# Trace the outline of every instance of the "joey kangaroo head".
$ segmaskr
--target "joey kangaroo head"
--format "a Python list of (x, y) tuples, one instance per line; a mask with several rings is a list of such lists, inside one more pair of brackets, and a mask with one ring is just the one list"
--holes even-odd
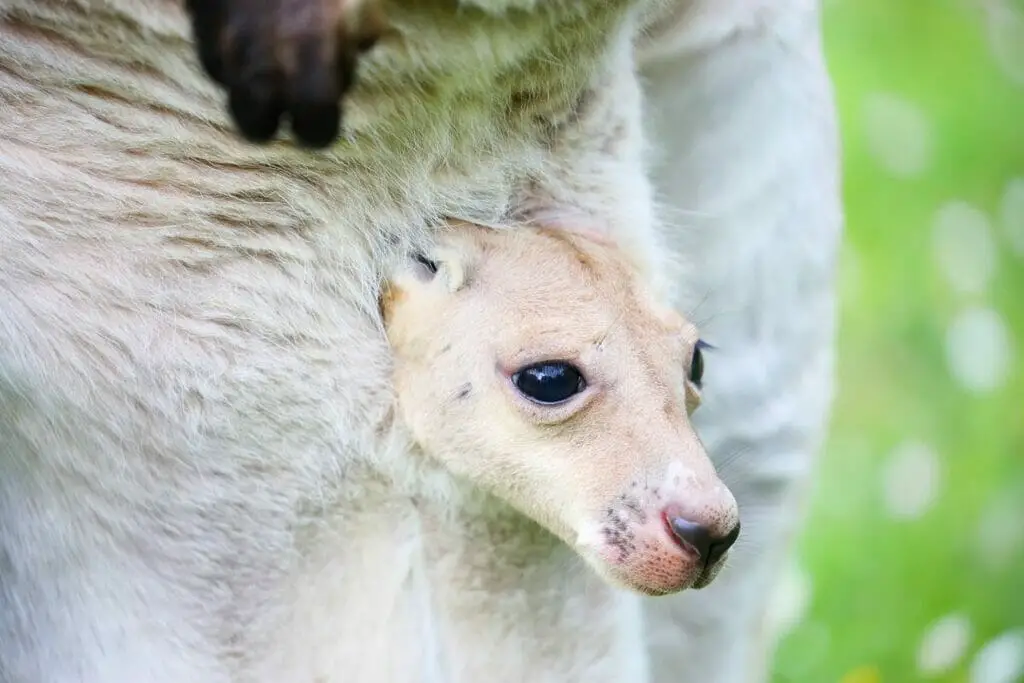
[(501, 231), (459, 223), (442, 232), (434, 251), (408, 261), (393, 274), (382, 298), (382, 310), (395, 361), (395, 381), (399, 416), (424, 454), (532, 518), (577, 551), (608, 582), (653, 596), (706, 586), (715, 578), (739, 532), (739, 514), (734, 496), (721, 481), (689, 419), (699, 402), (704, 356), (695, 326), (652, 300), (623, 254), (606, 242), (580, 234), (529, 228)]

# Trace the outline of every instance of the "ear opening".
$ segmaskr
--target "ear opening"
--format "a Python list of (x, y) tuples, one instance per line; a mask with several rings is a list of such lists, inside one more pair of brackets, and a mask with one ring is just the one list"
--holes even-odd
[(431, 253), (417, 252), (411, 255), (411, 270), (415, 278), (422, 283), (429, 283), (440, 277), (450, 292), (455, 292), (466, 285), (466, 271), (463, 262), (463, 257), (459, 250), (451, 248), (438, 248)]
[(428, 282), (432, 280), (437, 276), (439, 269), (439, 265), (437, 261), (432, 259), (422, 252), (418, 252), (413, 255), (413, 271), (418, 280), (424, 282)]

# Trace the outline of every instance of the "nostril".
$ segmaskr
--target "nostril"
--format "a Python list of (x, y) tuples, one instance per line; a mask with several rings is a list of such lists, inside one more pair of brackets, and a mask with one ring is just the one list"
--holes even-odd
[(740, 523), (738, 522), (726, 536), (712, 543), (707, 560), (708, 566), (716, 563), (735, 543), (738, 539), (740, 532)]
[(713, 540), (707, 527), (678, 516), (666, 515), (666, 521), (671, 532), (684, 548), (693, 550), (703, 559), (709, 555)]
[(740, 530), (739, 522), (731, 529), (729, 533), (723, 537), (715, 536), (707, 526), (686, 519), (678, 516), (666, 514), (666, 522), (672, 534), (683, 547), (694, 550), (707, 565), (715, 564), (728, 551), (738, 538)]

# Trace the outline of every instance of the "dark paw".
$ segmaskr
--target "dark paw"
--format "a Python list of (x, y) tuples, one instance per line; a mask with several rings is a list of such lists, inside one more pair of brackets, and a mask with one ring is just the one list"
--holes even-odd
[(326, 147), (340, 134), (342, 97), (353, 84), (358, 57), (370, 48), (380, 33), (381, 21), (370, 13), (374, 0), (185, 0), (191, 18), (200, 61), (210, 77), (227, 90), (231, 117), (243, 135), (251, 141), (264, 142), (274, 138), (286, 116), (290, 120), (293, 133), (300, 143), (315, 148)]

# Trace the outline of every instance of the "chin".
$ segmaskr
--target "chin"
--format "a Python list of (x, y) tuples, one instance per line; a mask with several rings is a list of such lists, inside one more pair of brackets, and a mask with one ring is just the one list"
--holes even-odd
[(700, 572), (699, 568), (682, 568), (679, 563), (667, 563), (667, 566), (646, 566), (641, 569), (623, 567), (620, 563), (610, 562), (600, 557), (596, 557), (587, 552), (583, 557), (587, 564), (600, 578), (613, 587), (648, 597), (666, 596), (682, 592), (687, 589), (704, 587), (712, 579), (706, 577), (707, 572)]

